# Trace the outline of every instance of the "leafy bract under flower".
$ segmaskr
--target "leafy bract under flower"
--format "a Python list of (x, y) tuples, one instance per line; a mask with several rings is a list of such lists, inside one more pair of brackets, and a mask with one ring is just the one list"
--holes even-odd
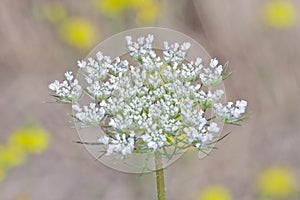
[[(158, 151), (170, 157), (192, 146), (202, 151), (203, 149), (212, 148), (212, 144), (220, 139), (218, 135), (220, 128), (218, 122), (235, 123), (243, 119), (247, 104), (244, 100), (236, 102), (236, 107), (231, 103), (221, 102), (224, 91), (220, 89), (213, 89), (225, 79), (224, 69), (216, 59), (212, 59), (209, 66), (205, 66), (201, 57), (189, 62), (186, 58), (191, 45), (189, 42), (171, 44), (164, 42), (165, 49), (161, 50), (153, 48), (154, 35), (147, 36), (138, 38), (135, 42), (130, 35), (125, 38), (128, 54), (134, 61), (129, 61), (118, 58), (112, 59), (108, 56), (104, 56), (102, 52), (98, 52), (95, 58), (90, 58), (86, 60), (78, 61), (78, 65), (87, 85), (83, 90), (71, 73), (65, 74), (67, 80), (61, 83), (56, 81), (48, 87), (56, 92), (55, 96), (59, 102), (73, 103), (73, 116), (78, 120), (82, 127), (91, 126), (96, 126), (104, 130), (104, 135), (100, 136), (96, 143), (104, 146), (105, 155), (117, 154), (124, 157), (132, 153), (146, 153)], [(89, 106), (80, 107), (82, 93), (86, 93), (93, 101)]]

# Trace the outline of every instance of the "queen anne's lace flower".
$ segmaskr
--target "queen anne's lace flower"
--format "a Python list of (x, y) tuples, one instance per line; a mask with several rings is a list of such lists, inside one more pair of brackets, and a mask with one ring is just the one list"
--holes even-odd
[(218, 90), (217, 90), (213, 93), (210, 91), (207, 92), (207, 93), (203, 91), (200, 91), (200, 98), (199, 96), (201, 103), (202, 107), (205, 108), (211, 108), (214, 103), (219, 101), (224, 93), (224, 91), (220, 89)]
[(115, 134), (114, 137), (108, 138), (110, 137), (104, 136), (98, 139), (99, 142), (105, 145), (106, 145), (107, 148), (106, 155), (110, 155), (114, 153), (120, 154), (123, 156), (125, 156), (131, 153), (134, 149), (134, 133), (129, 134), (129, 136), (125, 134), (119, 135), (121, 134)]
[(167, 43), (165, 40), (164, 45), (165, 51), (164, 49), (163, 55), (164, 59), (167, 64), (172, 66), (175, 70), (177, 67), (177, 66), (183, 62), (186, 56), (188, 50), (191, 46), (191, 44), (187, 42), (184, 43), (180, 45), (181, 44), (177, 43), (171, 44), (169, 47), (168, 41)]
[(222, 75), (223, 71), (223, 67), (222, 65), (218, 65), (219, 61), (214, 58), (215, 59), (212, 59), (210, 63), (210, 67), (209, 68), (205, 68), (203, 69), (203, 73), (200, 74), (200, 79), (203, 84), (208, 87), (215, 86), (221, 82), (223, 77)]
[(228, 103), (224, 105), (220, 103), (217, 103), (214, 105), (216, 116), (225, 122), (230, 123), (235, 123), (243, 119), (244, 114), (246, 109), (247, 103), (245, 100), (237, 100), (235, 106), (232, 106), (235, 104), (232, 102), (228, 102)]
[(54, 96), (58, 102), (67, 103), (72, 103), (78, 101), (82, 93), (82, 87), (78, 84), (78, 80), (73, 78), (72, 72), (66, 72), (65, 75), (66, 80), (65, 80), (61, 83), (57, 80), (56, 80), (52, 83), (49, 85), (49, 89), (55, 92), (56, 94), (52, 96)]
[[(131, 63), (118, 57), (113, 59), (98, 52), (95, 59), (91, 58), (77, 62), (87, 84), (83, 91), (95, 101), (88, 106), (79, 107), (79, 102), (82, 90), (70, 72), (65, 74), (67, 80), (62, 83), (56, 81), (48, 86), (56, 93), (55, 97), (61, 102), (73, 103), (74, 116), (82, 126), (98, 126), (106, 133), (98, 138), (98, 143), (104, 146), (106, 155), (117, 154), (123, 157), (133, 153), (145, 153), (159, 151), (163, 153), (172, 152), (169, 157), (191, 146), (201, 150), (205, 147), (209, 147), (213, 142), (218, 140), (219, 127), (215, 120), (220, 120), (227, 123), (236, 123), (244, 118), (247, 101), (237, 101), (235, 107), (232, 102), (226, 103), (221, 102), (224, 91), (220, 89), (216, 90), (211, 89), (223, 81), (224, 77), (223, 67), (216, 59), (212, 59), (208, 67), (203, 64), (201, 58), (187, 62), (186, 57), (191, 44), (186, 42), (181, 44), (177, 43), (171, 44), (164, 42), (165, 50), (158, 50), (153, 48), (154, 35), (149, 35), (145, 37), (140, 37), (134, 42), (130, 36), (125, 37), (128, 53), (136, 62)], [(213, 112), (207, 111), (213, 108)], [(207, 116), (211, 113), (215, 116)], [(167, 151), (170, 147), (173, 151)]]
[(91, 126), (89, 125), (95, 126), (99, 125), (105, 114), (105, 111), (103, 107), (96, 107), (96, 104), (94, 103), (90, 103), (89, 107), (87, 106), (82, 107), (84, 108), (80, 108), (80, 106), (76, 104), (72, 105), (72, 108), (75, 113), (74, 117), (79, 120), (79, 121), (85, 125)]

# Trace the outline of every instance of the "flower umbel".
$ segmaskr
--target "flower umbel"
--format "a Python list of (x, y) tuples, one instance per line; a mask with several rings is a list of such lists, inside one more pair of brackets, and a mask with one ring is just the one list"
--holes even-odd
[[(61, 83), (56, 81), (48, 86), (56, 93), (54, 96), (58, 102), (67, 103), (73, 103), (73, 115), (82, 127), (93, 126), (99, 127), (105, 133), (98, 140), (89, 144), (98, 144), (104, 147), (103, 155), (119, 155), (124, 158), (128, 155), (134, 153), (148, 153), (159, 152), (169, 158), (190, 147), (194, 147), (201, 151), (212, 148), (214, 143), (220, 139), (218, 135), (220, 128), (218, 122), (237, 123), (244, 118), (247, 102), (243, 100), (236, 102), (234, 107), (232, 102), (227, 103), (222, 101), (223, 90), (214, 88), (226, 78), (224, 74), (224, 67), (220, 65), (217, 59), (212, 59), (208, 67), (199, 57), (190, 62), (186, 58), (189, 50), (192, 46), (188, 42), (169, 44), (166, 40), (163, 51), (153, 48), (154, 36), (149, 34), (134, 41), (130, 35), (126, 37), (126, 48), (131, 59), (128, 61), (118, 57), (113, 59), (99, 51), (94, 58), (90, 58), (78, 62), (80, 73), (85, 79), (86, 87), (80, 86), (78, 82), (69, 71), (65, 74), (66, 80)], [(80, 106), (82, 95), (87, 95), (93, 102), (88, 105)], [(88, 145), (90, 142), (81, 142)]]
[(65, 75), (66, 80), (65, 80), (61, 83), (57, 80), (56, 80), (52, 83), (49, 85), (49, 89), (55, 92), (56, 94), (52, 96), (54, 96), (58, 102), (67, 103), (72, 103), (76, 102), (80, 98), (82, 91), (81, 87), (78, 83), (78, 80), (73, 78), (72, 72), (66, 72)]

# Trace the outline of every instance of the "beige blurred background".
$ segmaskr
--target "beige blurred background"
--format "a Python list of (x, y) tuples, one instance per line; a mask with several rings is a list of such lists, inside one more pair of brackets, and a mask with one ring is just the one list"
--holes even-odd
[(248, 117), (241, 127), (225, 126), (224, 133), (231, 130), (232, 134), (217, 145), (219, 149), (213, 151), (209, 157), (199, 160), (195, 154), (188, 153), (168, 168), (166, 172), (167, 198), (174, 200), (196, 200), (203, 189), (212, 185), (223, 185), (230, 193), (234, 200), (252, 200), (257, 198), (257, 178), (262, 171), (270, 166), (278, 165), (287, 167), (293, 174), (295, 180), (300, 182), (299, 130), (300, 126), (300, 68), (299, 64), (300, 58), (300, 1), (296, 0), (284, 1), (291, 5), (283, 9), (272, 13), (267, 6), (273, 0), (185, 0), (140, 1), (143, 3), (131, 3), (135, 1), (118, 1), (114, 0), (109, 3), (101, 2), (106, 0), (89, 0), (83, 1), (65, 0), (61, 1), (33, 0), (0, 0), (0, 125), (1, 129), (0, 144), (5, 144), (12, 133), (29, 121), (33, 121), (49, 133), (49, 145), (42, 153), (28, 157), (26, 161), (6, 171), (5, 177), (0, 183), (0, 200), (63, 200), (67, 199), (78, 200), (109, 200), (156, 199), (154, 174), (147, 174), (142, 176), (118, 172), (108, 168), (93, 159), (83, 147), (71, 142), (78, 139), (76, 131), (71, 128), (68, 106), (45, 103), (52, 100), (47, 85), (55, 79), (62, 79), (63, 72), (67, 70), (76, 70), (76, 61), (85, 57), (94, 46), (115, 33), (135, 27), (156, 26), (174, 29), (186, 34), (198, 41), (212, 56), (220, 59), (222, 63), (229, 61), (230, 68), (235, 74), (225, 82), (226, 92), (228, 100), (240, 98), (248, 100)]

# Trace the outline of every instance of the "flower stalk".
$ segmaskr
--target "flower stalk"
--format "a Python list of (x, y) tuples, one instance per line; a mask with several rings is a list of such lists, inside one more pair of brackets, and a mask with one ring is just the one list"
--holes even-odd
[(166, 200), (165, 190), (164, 175), (164, 171), (162, 161), (162, 156), (160, 152), (156, 152), (155, 155), (155, 159), (156, 175), (157, 193), (157, 199), (160, 200)]

